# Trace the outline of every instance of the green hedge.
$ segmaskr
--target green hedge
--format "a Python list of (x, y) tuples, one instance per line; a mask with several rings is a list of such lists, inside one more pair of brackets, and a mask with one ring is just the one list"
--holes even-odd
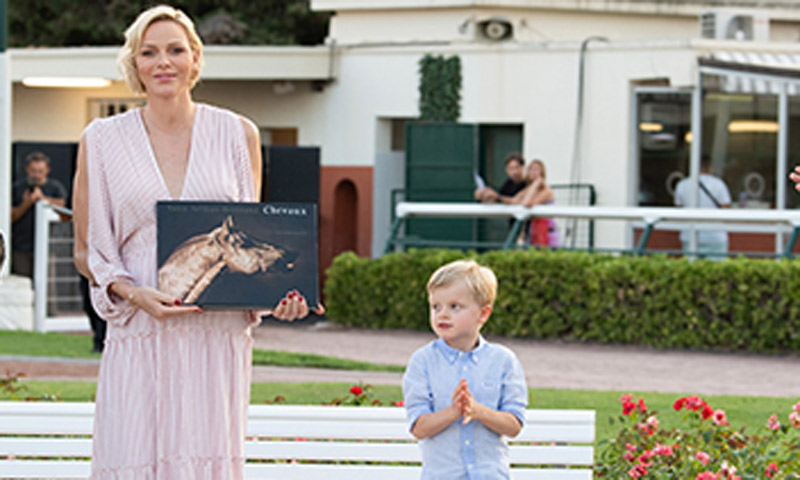
[(373, 328), (428, 329), (426, 282), (432, 272), (444, 263), (468, 256), (492, 268), (499, 279), (499, 289), (492, 316), (484, 327), (484, 333), (506, 336), (630, 344), (671, 348), (713, 348), (759, 352), (800, 352), (800, 261), (735, 259), (722, 262), (696, 261), (663, 257), (622, 257), (571, 251), (527, 250), (495, 251), (481, 254), (447, 250), (413, 250), (370, 260), (346, 253), (337, 257), (328, 271), (325, 289), (329, 319), (350, 326)]

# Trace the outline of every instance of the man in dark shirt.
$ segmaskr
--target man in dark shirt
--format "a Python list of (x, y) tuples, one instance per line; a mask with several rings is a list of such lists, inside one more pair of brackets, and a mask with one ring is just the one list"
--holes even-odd
[(65, 206), (66, 190), (62, 184), (56, 180), (47, 178), (50, 171), (50, 158), (41, 152), (33, 152), (26, 157), (25, 162), (26, 177), (15, 182), (12, 187), (12, 207), (11, 211), (12, 223), (12, 273), (32, 277), (33, 272), (34, 228), (35, 223), (34, 214), (34, 206), (39, 201), (45, 201), (55, 206)]
[(524, 159), (519, 152), (513, 152), (508, 154), (505, 160), (505, 171), (508, 178), (497, 192), (490, 187), (485, 187), (475, 191), (475, 198), (483, 203), (509, 203), (509, 200), (526, 186), (524, 172)]

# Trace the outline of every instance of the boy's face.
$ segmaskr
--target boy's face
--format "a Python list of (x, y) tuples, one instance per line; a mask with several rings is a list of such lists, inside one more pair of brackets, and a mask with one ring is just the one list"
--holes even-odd
[(459, 280), (450, 285), (433, 290), (429, 295), (430, 315), (431, 326), (434, 332), (450, 346), (465, 352), (472, 350), (477, 344), (480, 328), (488, 319), (491, 312), (491, 305), (481, 306), (475, 300), (471, 291), (463, 280)]

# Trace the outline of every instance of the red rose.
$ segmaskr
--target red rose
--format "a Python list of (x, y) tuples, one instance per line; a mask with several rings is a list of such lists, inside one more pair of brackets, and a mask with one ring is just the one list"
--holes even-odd
[(636, 406), (636, 404), (630, 401), (623, 403), (623, 409), (622, 411), (623, 415), (628, 415), (635, 410)]
[(646, 413), (647, 409), (647, 407), (643, 399), (641, 398), (639, 398), (638, 403), (639, 412)]
[(393, 402), (393, 405), (397, 407), (404, 407), (404, 401), (402, 400), (398, 401)]
[(362, 394), (363, 393), (363, 389), (359, 386), (357, 385), (350, 387), (350, 392), (354, 395), (358, 396)]
[(680, 398), (674, 402), (673, 407), (675, 411), (680, 411), (687, 403), (687, 398), (685, 397), (681, 397), (683, 398)]
[(702, 409), (701, 413), (703, 420), (706, 420), (710, 418), (714, 415), (714, 409), (707, 405), (704, 405)]
[(765, 474), (768, 478), (773, 478), (775, 474), (779, 473), (778, 472), (778, 468), (777, 466), (774, 462), (770, 462), (766, 469)]

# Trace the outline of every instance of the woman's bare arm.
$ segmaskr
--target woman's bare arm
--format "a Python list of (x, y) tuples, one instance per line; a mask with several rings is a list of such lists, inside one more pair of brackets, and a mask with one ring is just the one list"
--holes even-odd
[(79, 273), (94, 283), (94, 280), (89, 270), (87, 258), (88, 254), (87, 234), (88, 226), (88, 181), (85, 139), (82, 137), (79, 144), (76, 165), (76, 170), (73, 182), (73, 211), (74, 233), (74, 244), (73, 255), (75, 266)]
[(259, 131), (253, 122), (241, 116), (241, 119), (245, 132), (250, 159), (255, 195), (255, 201), (260, 201), (262, 184), (262, 162), (260, 136)]

